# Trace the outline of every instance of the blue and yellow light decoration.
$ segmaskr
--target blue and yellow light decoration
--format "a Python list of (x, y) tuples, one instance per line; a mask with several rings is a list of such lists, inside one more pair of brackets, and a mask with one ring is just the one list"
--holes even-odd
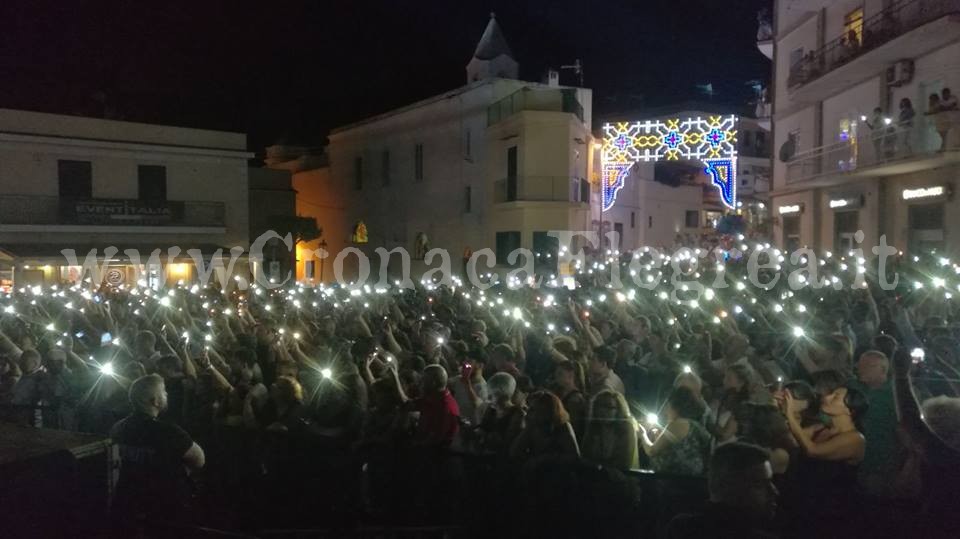
[(730, 115), (691, 118), (610, 123), (604, 124), (604, 142), (601, 152), (601, 164), (603, 188), (603, 211), (607, 211), (613, 206), (630, 168), (639, 161), (680, 160), (699, 160), (706, 165), (705, 172), (711, 176), (712, 182), (719, 189), (722, 201), (729, 208), (736, 209), (737, 116)]

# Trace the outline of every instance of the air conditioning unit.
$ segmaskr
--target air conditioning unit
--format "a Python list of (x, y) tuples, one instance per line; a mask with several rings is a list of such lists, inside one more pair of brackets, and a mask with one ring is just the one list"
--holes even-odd
[(886, 71), (886, 84), (889, 86), (899, 87), (911, 82), (914, 74), (914, 64), (913, 60), (900, 60), (888, 67)]

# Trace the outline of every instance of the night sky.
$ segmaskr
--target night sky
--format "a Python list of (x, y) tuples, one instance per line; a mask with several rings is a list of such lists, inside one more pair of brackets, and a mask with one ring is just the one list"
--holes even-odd
[[(175, 0), (158, 1), (0, 0), (0, 107), (115, 117), (121, 119), (248, 132), (250, 148), (256, 151), (273, 142), (323, 144), (328, 129), (463, 85), (464, 68), (493, 10), (521, 67), (521, 79), (541, 80), (546, 68), (583, 60), (586, 86), (594, 89), (595, 116), (701, 98), (695, 85), (713, 83), (717, 104), (740, 104), (750, 97), (749, 79), (768, 80), (770, 64), (756, 49), (756, 12), (771, 0), (686, 1), (680, 0), (617, 0), (590, 2), (567, 0), (459, 1), (455, 0), (383, 1), (271, 0), (267, 1)], [(576, 84), (575, 75), (563, 73), (561, 83)]]

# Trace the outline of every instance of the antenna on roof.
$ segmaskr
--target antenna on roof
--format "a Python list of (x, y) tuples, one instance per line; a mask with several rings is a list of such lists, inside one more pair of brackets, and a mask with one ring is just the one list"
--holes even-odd
[(579, 83), (579, 87), (584, 87), (584, 79), (583, 66), (580, 59), (576, 59), (573, 65), (561, 65), (560, 68), (562, 70), (572, 70), (578, 77)]

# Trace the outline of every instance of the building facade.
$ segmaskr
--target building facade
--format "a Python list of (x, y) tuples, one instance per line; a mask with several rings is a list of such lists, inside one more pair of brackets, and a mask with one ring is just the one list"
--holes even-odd
[[(329, 135), (329, 179), (343, 195), (343, 217), (351, 234), (347, 244), (371, 255), (376, 248), (404, 248), (413, 255), (414, 274), (426, 266), (423, 256), (431, 248), (443, 248), (450, 254), (454, 271), (462, 270), (462, 255), (488, 247), (498, 253), (497, 264), (506, 264), (506, 254), (521, 246), (537, 251), (548, 247), (547, 230), (582, 230), (589, 225), (590, 187), (588, 171), (592, 168), (591, 90), (517, 80), (517, 65), (495, 19), (491, 19), (467, 67), (467, 84), (458, 89), (337, 129)], [(389, 273), (399, 272), (400, 257), (396, 256), (390, 260)], [(361, 224), (366, 233), (366, 242), (358, 241), (355, 232)], [(378, 275), (378, 258), (373, 258), (372, 277)], [(355, 259), (353, 255), (345, 260), (348, 274)], [(327, 238), (329, 243), (340, 243), (341, 238)]]
[(315, 148), (276, 145), (267, 148), (265, 167), (286, 171), (292, 175), (292, 186), (295, 192), (295, 209), (297, 217), (307, 217), (315, 220), (320, 231), (318, 238), (298, 243), (296, 247), (296, 281), (314, 285), (329, 281), (333, 278), (331, 257), (323, 257), (318, 253), (325, 251), (334, 257), (352, 244), (351, 239), (353, 227), (349, 220), (345, 200), (348, 187), (332, 180), (330, 173), (329, 160), (325, 152)]
[[(198, 248), (206, 260), (218, 248), (224, 248), (228, 260), (231, 246), (248, 247), (248, 188), (246, 138), (243, 134), (0, 109), (0, 268), (3, 284), (48, 284), (79, 280), (80, 268), (69, 263), (60, 250), (73, 249), (81, 262), (95, 248), (102, 262), (105, 247), (114, 246), (121, 251), (107, 262), (106, 278), (113, 284), (128, 282), (134, 275), (147, 276), (155, 283), (166, 276), (175, 280), (192, 278), (196, 272), (185, 251)], [(167, 268), (167, 247), (178, 246), (184, 252)], [(147, 260), (154, 249), (162, 249), (162, 264), (148, 268)], [(142, 258), (139, 269), (123, 251), (136, 248)]]
[(776, 242), (789, 248), (801, 246), (844, 252), (854, 245), (856, 232), (863, 230), (866, 254), (885, 235), (887, 243), (905, 251), (933, 250), (956, 252), (960, 247), (960, 208), (952, 193), (960, 173), (960, 118), (947, 89), (960, 88), (960, 0), (777, 0), (773, 23), (774, 91), (773, 129), (776, 154), (772, 198)]
[[(252, 243), (264, 234), (275, 232), (280, 236), (291, 233), (296, 236), (296, 192), (293, 187), (290, 171), (265, 168), (250, 168), (248, 172), (249, 194), (249, 237)], [(280, 238), (271, 238), (265, 242), (262, 252), (263, 257), (259, 267), (265, 280), (273, 279), (277, 282), (282, 282), (289, 275), (291, 280), (295, 279), (296, 265), (295, 249), (290, 251)], [(293, 241), (299, 241), (294, 236)]]

